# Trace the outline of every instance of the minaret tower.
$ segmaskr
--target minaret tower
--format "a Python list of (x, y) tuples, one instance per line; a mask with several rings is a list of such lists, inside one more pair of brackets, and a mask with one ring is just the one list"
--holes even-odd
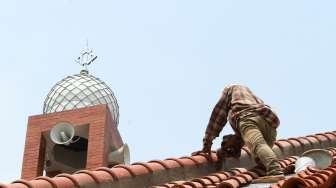
[(23, 160), (22, 175), (22, 179), (31, 179), (44, 174), (51, 177), (61, 173), (72, 173), (79, 170), (86, 169), (92, 169), (100, 167), (110, 167), (117, 164), (125, 164), (129, 163), (129, 150), (127, 145), (123, 141), (118, 130), (119, 114), (119, 106), (112, 90), (104, 82), (90, 74), (87, 67), (94, 62), (97, 58), (87, 44), (76, 61), (83, 67), (79, 74), (68, 76), (55, 84), (48, 94), (44, 102), (43, 110), (43, 114), (31, 116), (28, 119), (27, 133)]

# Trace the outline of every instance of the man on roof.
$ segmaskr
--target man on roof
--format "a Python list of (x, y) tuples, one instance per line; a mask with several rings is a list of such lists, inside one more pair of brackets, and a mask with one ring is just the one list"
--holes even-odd
[[(276, 130), (279, 125), (279, 119), (274, 111), (259, 98), (246, 86), (236, 84), (232, 84), (225, 87), (219, 100), (213, 109), (203, 140), (203, 147), (202, 152), (209, 153), (211, 152), (212, 141), (217, 137), (227, 122), (228, 120), (233, 129), (237, 138), (242, 138), (243, 142), (250, 150), (257, 164), (262, 164), (266, 169), (266, 176), (261, 178), (261, 181), (265, 180), (268, 181), (277, 181), (284, 178), (282, 170), (274, 151), (271, 149), (276, 138), (277, 130)], [(240, 147), (239, 149), (239, 156), (240, 154)]]

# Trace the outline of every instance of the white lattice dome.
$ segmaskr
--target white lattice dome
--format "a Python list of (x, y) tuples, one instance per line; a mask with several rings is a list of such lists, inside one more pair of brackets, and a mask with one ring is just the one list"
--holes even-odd
[(115, 121), (116, 125), (118, 125), (119, 117), (119, 109), (117, 101), (112, 91), (104, 82), (97, 78), (91, 75), (86, 71), (81, 71), (81, 73), (76, 75), (68, 76), (55, 84), (47, 96), (44, 103), (43, 112), (44, 114), (49, 113), (80, 108), (85, 107), (91, 106), (99, 104), (107, 104), (111, 112), (112, 117)]

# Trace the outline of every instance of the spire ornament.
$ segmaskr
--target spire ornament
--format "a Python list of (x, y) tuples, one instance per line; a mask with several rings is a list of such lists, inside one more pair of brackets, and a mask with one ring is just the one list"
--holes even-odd
[(97, 57), (94, 53), (93, 50), (88, 47), (88, 39), (86, 42), (86, 47), (81, 51), (80, 55), (75, 61), (80, 64), (83, 68), (82, 67), (81, 73), (85, 73), (88, 74), (88, 70), (87, 67), (93, 62), (97, 59)]

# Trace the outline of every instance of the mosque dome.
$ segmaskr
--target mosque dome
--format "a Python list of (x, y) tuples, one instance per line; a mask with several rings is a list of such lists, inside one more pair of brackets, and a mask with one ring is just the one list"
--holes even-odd
[[(100, 104), (107, 104), (111, 113), (113, 119), (117, 126), (119, 121), (119, 109), (118, 104), (113, 92), (108, 85), (98, 78), (92, 75), (85, 69), (78, 74), (72, 75), (65, 78), (56, 83), (52, 88), (48, 94), (44, 102), (43, 111), (44, 114), (63, 111), (92, 106)], [(83, 65), (89, 65), (96, 57), (95, 58)]]
[(113, 92), (103, 81), (98, 78), (91, 75), (84, 71), (80, 71), (82, 73), (69, 76), (61, 80), (54, 85), (47, 96), (45, 100), (43, 109), (43, 113), (50, 113), (62, 111), (69, 110), (101, 104), (107, 104), (111, 112), (113, 118), (118, 125), (119, 111), (118, 104)]

